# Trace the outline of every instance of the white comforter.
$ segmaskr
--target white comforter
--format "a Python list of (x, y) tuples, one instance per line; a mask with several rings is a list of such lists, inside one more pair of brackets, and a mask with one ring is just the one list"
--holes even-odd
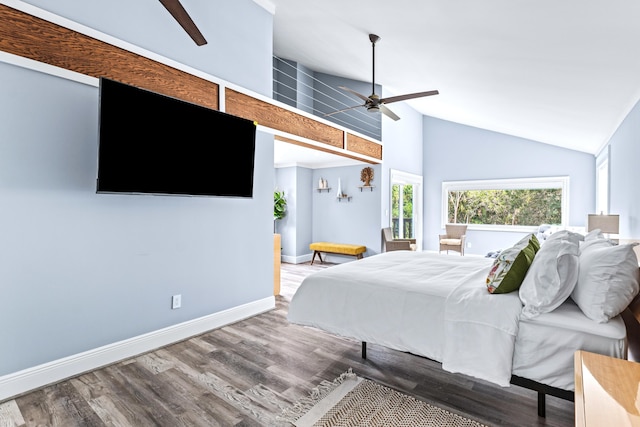
[(512, 364), (522, 304), (517, 291), (506, 294), (490, 294), (487, 290), (485, 282), (488, 272), (487, 268), (482, 268), (456, 284), (446, 299), (444, 321), (445, 332), (444, 351), (442, 362), (443, 369), (452, 372), (458, 372), (495, 383), (502, 386), (509, 386), (512, 372)]
[(518, 319), (522, 307), (518, 294), (494, 295), (487, 293), (485, 280), (493, 259), (451, 256), (425, 252), (394, 251), (331, 267), (313, 274), (304, 279), (290, 302), (288, 317), (290, 322), (319, 328), (332, 333), (424, 356), (442, 362), (443, 369), (473, 376), (504, 386), (509, 386), (515, 340), (518, 329)]

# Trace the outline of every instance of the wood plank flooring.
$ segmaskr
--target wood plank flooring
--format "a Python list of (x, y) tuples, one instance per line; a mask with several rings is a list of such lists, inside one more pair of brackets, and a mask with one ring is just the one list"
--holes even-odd
[(310, 328), (289, 324), (286, 318), (288, 304), (300, 281), (308, 274), (323, 268), (330, 268), (331, 264), (283, 264), (281, 294), (276, 299), (276, 309), (254, 317), (41, 389), (0, 404), (0, 426), (279, 426), (277, 416), (297, 400), (308, 395), (309, 390), (323, 380), (332, 380), (351, 367), (357, 374), (492, 426), (573, 426), (574, 403), (547, 396), (547, 417), (537, 417), (537, 396), (535, 392), (514, 386), (505, 388), (443, 371), (438, 362), (373, 345), (368, 345), (367, 360), (361, 359), (361, 342), (335, 336)]

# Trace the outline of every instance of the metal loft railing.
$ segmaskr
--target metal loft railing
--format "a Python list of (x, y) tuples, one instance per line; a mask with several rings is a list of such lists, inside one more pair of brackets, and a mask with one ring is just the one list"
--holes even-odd
[[(315, 72), (295, 62), (273, 56), (273, 99), (307, 112), (377, 140), (381, 140), (381, 121), (380, 114), (373, 114), (368, 112), (363, 108), (349, 108), (362, 104), (362, 100), (358, 99), (354, 96), (337, 88), (344, 85), (366, 94), (371, 90), (370, 83), (355, 81)], [(326, 115), (346, 108), (350, 109), (336, 114)]]

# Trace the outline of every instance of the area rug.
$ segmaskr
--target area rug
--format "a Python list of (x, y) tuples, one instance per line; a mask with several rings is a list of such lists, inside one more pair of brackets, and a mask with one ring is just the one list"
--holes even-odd
[(324, 381), (312, 390), (309, 396), (303, 399), (284, 411), (279, 418), (283, 425), (292, 425), (298, 427), (353, 427), (358, 426), (379, 427), (418, 427), (422, 426), (439, 427), (487, 427), (482, 424), (437, 407), (367, 379), (359, 377), (350, 369), (332, 382)]

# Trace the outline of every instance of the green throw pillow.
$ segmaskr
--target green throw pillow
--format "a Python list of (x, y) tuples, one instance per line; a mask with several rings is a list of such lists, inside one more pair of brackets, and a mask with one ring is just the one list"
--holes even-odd
[(534, 233), (526, 236), (512, 247), (502, 251), (495, 260), (489, 273), (486, 280), (487, 288), (489, 292), (498, 294), (512, 292), (518, 290), (537, 252), (540, 248), (540, 244)]

